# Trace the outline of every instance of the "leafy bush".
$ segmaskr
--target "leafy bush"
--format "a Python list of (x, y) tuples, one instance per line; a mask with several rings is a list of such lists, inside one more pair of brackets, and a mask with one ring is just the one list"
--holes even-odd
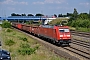
[(39, 46), (38, 44), (35, 48), (31, 48), (29, 44), (25, 43), (23, 43), (22, 45), (21, 43), (19, 50), (18, 48), (18, 53), (22, 55), (30, 55), (34, 53), (35, 53), (35, 52), (39, 47)]
[(3, 21), (2, 25), (0, 25), (4, 28), (11, 28), (11, 23), (7, 21)]
[(27, 41), (27, 38), (25, 37), (21, 39), (24, 41)]
[(12, 32), (12, 30), (11, 29), (7, 29), (6, 32)]
[(18, 53), (22, 55), (30, 55), (34, 53), (35, 53), (35, 52), (39, 47), (39, 45), (37, 45), (33, 48), (31, 48), (29, 44), (25, 43), (21, 43), (19, 50), (18, 48)]
[(30, 55), (34, 53), (35, 53), (35, 49), (31, 48), (21, 48), (19, 49), (18, 50), (19, 54), (24, 55)]
[(28, 41), (26, 37), (19, 37), (20, 41), (21, 40), (29, 42)]
[(20, 47), (23, 48), (29, 48), (31, 46), (29, 44), (25, 43), (21, 43)]
[(6, 40), (5, 43), (5, 45), (11, 46), (15, 44), (16, 43), (12, 40)]

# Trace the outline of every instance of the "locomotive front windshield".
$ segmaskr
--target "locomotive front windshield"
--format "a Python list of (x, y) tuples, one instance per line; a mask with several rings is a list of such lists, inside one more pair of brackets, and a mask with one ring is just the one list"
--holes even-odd
[(69, 32), (69, 29), (59, 29), (60, 32)]

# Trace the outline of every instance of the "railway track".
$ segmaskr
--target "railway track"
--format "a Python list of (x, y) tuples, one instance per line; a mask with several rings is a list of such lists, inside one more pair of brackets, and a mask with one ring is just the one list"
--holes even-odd
[[(90, 60), (90, 53), (88, 51), (84, 51), (80, 48), (80, 46), (82, 47), (89, 48), (89, 46), (88, 43), (80, 42), (76, 40), (76, 43), (74, 39), (71, 44), (70, 44), (71, 46), (68, 47), (58, 47), (58, 46), (52, 44), (42, 40), (42, 39), (35, 37), (33, 35), (28, 34), (24, 32), (22, 32), (31, 37), (39, 41), (39, 43), (40, 43), (52, 51), (59, 55), (59, 56), (62, 56), (70, 60)], [(22, 31), (19, 30), (21, 33)], [(82, 44), (81, 46), (80, 44)], [(85, 44), (84, 46), (83, 44)], [(76, 47), (75, 45), (77, 45)], [(86, 47), (88, 45), (88, 47)], [(76, 48), (78, 46), (78, 48)], [(80, 49), (78, 49), (79, 47)], [(77, 44), (78, 43), (78, 44)], [(86, 45), (86, 46), (85, 46)]]
[(74, 35), (84, 37), (90, 38), (90, 32), (86, 33), (87, 32), (80, 32), (72, 30), (71, 29), (71, 34)]
[(72, 43), (83, 47), (90, 48), (90, 43), (88, 42), (83, 41), (75, 39), (74, 40), (73, 38)]
[[(80, 56), (82, 56), (80, 57), (84, 60), (85, 59), (86, 60), (90, 60), (90, 54), (80, 50), (73, 47), (65, 47), (63, 48), (74, 53)], [(79, 58), (79, 57), (78, 56), (78, 58)]]
[[(83, 58), (80, 60), (84, 59), (82, 60), (90, 60), (90, 43), (85, 42), (80, 40), (73, 39), (72, 42), (69, 47), (62, 47), (65, 49), (74, 53), (78, 55), (78, 58)], [(80, 56), (82, 57), (79, 57)]]
[(71, 44), (70, 47), (65, 47), (64, 49), (68, 50), (79, 55), (80, 56), (84, 57), (88, 60), (90, 60), (90, 43), (84, 41), (73, 39)]

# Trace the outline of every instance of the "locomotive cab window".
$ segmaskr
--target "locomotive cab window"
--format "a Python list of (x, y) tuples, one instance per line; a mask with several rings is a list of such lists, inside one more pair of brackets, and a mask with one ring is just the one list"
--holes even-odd
[(69, 32), (69, 29), (59, 29), (60, 32)]
[(59, 29), (60, 32), (64, 32), (64, 29)]
[(64, 28), (65, 32), (69, 32), (69, 29), (65, 29)]

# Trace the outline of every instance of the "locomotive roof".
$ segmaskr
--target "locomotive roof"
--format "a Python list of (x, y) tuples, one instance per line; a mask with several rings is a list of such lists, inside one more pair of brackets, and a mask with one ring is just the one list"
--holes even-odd
[(53, 28), (55, 26), (45, 25), (41, 25), (42, 27), (47, 28)]
[(68, 28), (68, 26), (64, 26), (60, 25), (56, 26), (58, 25), (50, 26), (52, 25), (41, 25), (41, 27), (48, 28), (54, 28), (55, 26), (61, 28)]

